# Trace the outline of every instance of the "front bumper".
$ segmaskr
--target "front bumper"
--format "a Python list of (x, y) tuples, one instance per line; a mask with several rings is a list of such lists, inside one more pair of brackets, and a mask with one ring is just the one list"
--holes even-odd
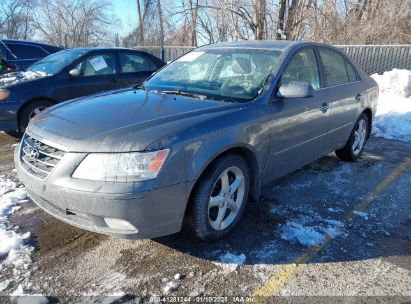
[[(121, 238), (131, 239), (152, 238), (175, 233), (180, 231), (188, 198), (188, 191), (194, 182), (179, 183), (158, 189), (154, 180), (132, 183), (113, 183), (73, 179), (71, 173), (86, 155), (81, 153), (67, 153), (48, 177), (42, 180), (30, 175), (21, 164), (20, 157), (20, 149), (17, 149), (15, 155), (15, 163), (18, 176), (25, 186), (29, 195), (37, 205), (56, 218), (80, 228)], [(134, 226), (136, 230), (111, 229), (106, 223), (105, 218), (112, 218), (126, 221)]]

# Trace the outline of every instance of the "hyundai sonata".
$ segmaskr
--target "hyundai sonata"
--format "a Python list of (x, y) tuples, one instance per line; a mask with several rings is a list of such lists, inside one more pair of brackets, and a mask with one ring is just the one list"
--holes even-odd
[(378, 85), (343, 53), (334, 47), (310, 42), (251, 41), (210, 45), (198, 48), (174, 61), (152, 76), (141, 86), (74, 100), (54, 106), (38, 115), (31, 121), (14, 157), (18, 173), (32, 199), (43, 209), (63, 221), (85, 229), (123, 238), (151, 238), (178, 232), (186, 218), (194, 234), (203, 239), (217, 239), (229, 233), (239, 222), (248, 201), (258, 200), (262, 186), (333, 151), (343, 160), (352, 161), (360, 157), (370, 133), (378, 96)]

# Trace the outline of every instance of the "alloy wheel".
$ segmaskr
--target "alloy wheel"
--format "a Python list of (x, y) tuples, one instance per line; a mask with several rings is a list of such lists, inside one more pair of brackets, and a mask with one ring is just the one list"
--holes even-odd
[(232, 224), (236, 218), (244, 202), (245, 186), (245, 182), (244, 175), (241, 169), (235, 166), (228, 168), (222, 172), (214, 185), (209, 198), (208, 209), (208, 216), (209, 222), (212, 228), (219, 231), (224, 230)]
[(361, 151), (364, 145), (367, 133), (367, 129), (366, 122), (364, 119), (360, 119), (355, 130), (354, 131), (354, 140), (352, 146), (352, 150), (354, 155), (358, 155)]

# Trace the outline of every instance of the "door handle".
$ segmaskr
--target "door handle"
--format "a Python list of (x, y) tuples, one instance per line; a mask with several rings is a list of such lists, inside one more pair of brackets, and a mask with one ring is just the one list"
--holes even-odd
[(320, 108), (320, 110), (324, 113), (326, 113), (328, 109), (328, 107), (327, 103), (323, 103)]
[(355, 98), (357, 101), (360, 101), (362, 97), (362, 93), (361, 95), (360, 93), (356, 95)]

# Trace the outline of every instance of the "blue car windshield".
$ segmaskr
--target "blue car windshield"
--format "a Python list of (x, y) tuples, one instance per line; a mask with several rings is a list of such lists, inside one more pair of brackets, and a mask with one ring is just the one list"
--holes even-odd
[(63, 50), (54, 54), (48, 56), (35, 63), (28, 67), (28, 71), (49, 75), (53, 75), (59, 72), (64, 68), (70, 64), (75, 60), (87, 52), (85, 50), (73, 49), (71, 50)]
[(264, 85), (280, 56), (281, 52), (276, 50), (240, 48), (239, 49), (227, 48), (212, 48), (208, 49), (197, 49), (183, 56), (166, 66), (152, 77), (145, 83), (145, 87), (149, 90), (181, 92), (200, 95), (212, 99), (228, 101), (245, 101), (250, 100), (256, 97)]

